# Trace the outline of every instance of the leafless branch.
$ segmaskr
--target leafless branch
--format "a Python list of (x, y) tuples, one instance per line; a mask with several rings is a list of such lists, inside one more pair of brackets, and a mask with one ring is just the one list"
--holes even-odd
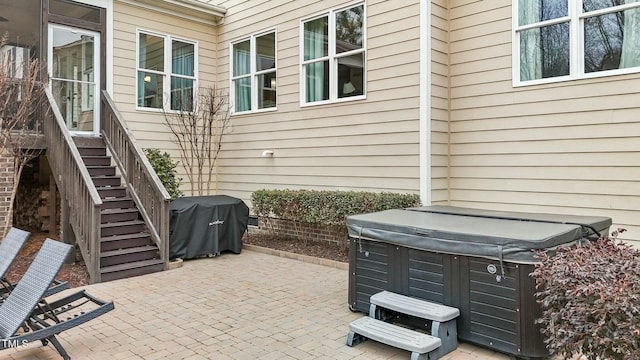
[(185, 168), (188, 180), (191, 183), (191, 195), (205, 195), (211, 193), (211, 185), (217, 159), (222, 146), (223, 137), (231, 131), (230, 122), (230, 109), (228, 97), (225, 93), (214, 86), (200, 88), (193, 106), (177, 106), (181, 109), (185, 108), (190, 110), (165, 111), (165, 122), (174, 136), (174, 143), (177, 145), (183, 159), (182, 163)]
[[(42, 69), (42, 63), (37, 59), (20, 59), (0, 54), (0, 153), (13, 157), (13, 185), (9, 205), (8, 213), (12, 214), (14, 202), (21, 176), (25, 166), (40, 154), (42, 150), (38, 143), (44, 109), (46, 78), (41, 78), (41, 74), (46, 73)], [(11, 224), (11, 216), (6, 216), (5, 231)], [(0, 41), (0, 49), (6, 45), (6, 34)]]

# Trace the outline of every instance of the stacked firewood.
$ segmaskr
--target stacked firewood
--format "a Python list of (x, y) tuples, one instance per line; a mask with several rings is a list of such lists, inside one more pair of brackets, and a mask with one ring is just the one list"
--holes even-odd
[[(50, 217), (50, 204), (49, 187), (45, 185), (40, 186), (21, 186), (16, 196), (13, 215), (13, 225), (20, 228), (32, 231), (42, 231), (49, 232), (51, 224)], [(56, 233), (59, 229), (60, 213), (60, 201), (59, 194), (56, 190), (56, 212), (55, 219)]]
[(60, 199), (59, 192), (56, 191), (55, 198), (55, 219), (51, 220), (50, 217), (51, 210), (50, 209), (51, 205), (50, 200), (51, 202), (50, 192), (47, 190), (42, 190), (40, 196), (40, 206), (38, 209), (38, 216), (40, 220), (41, 224), (40, 230), (47, 232), (51, 232), (51, 225), (55, 226), (55, 232), (58, 233), (60, 228)]

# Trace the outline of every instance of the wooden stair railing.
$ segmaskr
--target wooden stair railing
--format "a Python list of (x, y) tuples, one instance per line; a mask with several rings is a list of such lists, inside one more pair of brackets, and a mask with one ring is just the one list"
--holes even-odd
[(100, 282), (99, 264), (100, 260), (100, 209), (102, 202), (77, 148), (56, 105), (51, 92), (47, 88), (46, 95), (49, 101), (45, 104), (50, 108), (45, 111), (46, 117), (43, 122), (43, 131), (48, 150), (47, 156), (53, 172), (56, 177), (61, 197), (69, 202), (69, 221), (75, 235), (76, 241), (81, 251), (92, 282)]
[(161, 257), (164, 261), (166, 270), (169, 262), (169, 207), (170, 197), (143, 152), (126, 126), (124, 120), (106, 91), (101, 92), (101, 130), (103, 138), (118, 168), (131, 196), (136, 204), (147, 226), (152, 238), (160, 250)]

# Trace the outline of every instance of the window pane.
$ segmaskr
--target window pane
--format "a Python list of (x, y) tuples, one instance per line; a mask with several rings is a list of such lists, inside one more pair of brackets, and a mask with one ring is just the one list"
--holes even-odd
[(239, 79), (235, 80), (234, 81), (235, 101), (234, 108), (236, 112), (247, 111), (251, 110), (251, 82), (249, 77)]
[(363, 83), (364, 63), (363, 54), (356, 54), (351, 56), (340, 58), (338, 60), (338, 97), (340, 98), (361, 95), (363, 94), (364, 82)]
[(256, 48), (257, 52), (256, 57), (256, 65), (257, 71), (271, 69), (275, 68), (275, 33), (271, 33), (256, 38)]
[(532, 80), (551, 77), (564, 76), (569, 74), (570, 51), (569, 36), (569, 23), (563, 23), (554, 25), (527, 30), (520, 32), (520, 77), (522, 81)]
[(258, 108), (261, 109), (267, 108), (271, 108), (276, 106), (276, 72), (264, 74), (258, 76), (259, 91), (258, 96)]
[[(22, 51), (25, 56), (18, 59), (20, 63), (27, 62), (29, 57), (38, 58), (39, 54), (41, 33), (41, 10), (42, 8), (40, 0), (0, 0), (0, 37), (5, 35), (7, 36), (6, 43), (16, 47), (18, 51)], [(10, 60), (16, 65), (16, 57)], [(46, 52), (44, 57), (46, 61)]]
[(519, 25), (521, 26), (558, 18), (568, 16), (568, 4), (567, 0), (519, 0), (518, 5), (518, 13)]
[[(63, 80), (52, 79), (51, 83), (53, 95), (59, 110), (66, 122), (70, 130), (93, 131), (93, 98), (89, 99), (86, 98), (93, 95), (93, 90), (94, 84), (87, 84)], [(84, 107), (87, 103), (91, 107)]]
[(49, 13), (72, 17), (74, 18), (92, 22), (96, 23), (100, 23), (100, 10), (97, 8), (92, 6), (75, 3), (70, 1), (60, 0), (50, 0), (49, 5)]
[(336, 53), (340, 53), (356, 49), (361, 49), (363, 45), (363, 28), (364, 6), (362, 5), (336, 13)]
[(251, 41), (247, 40), (233, 45), (233, 76), (245, 75), (250, 72), (250, 42)]
[(193, 106), (193, 80), (189, 79), (176, 77), (171, 77), (171, 110), (180, 110), (188, 112), (192, 110)]
[(163, 96), (162, 92), (163, 86), (163, 76), (157, 74), (140, 71), (138, 73), (139, 80), (138, 93), (138, 107), (163, 108)]
[(304, 60), (310, 60), (323, 57), (328, 56), (328, 17), (324, 17), (307, 22), (304, 25)]
[[(625, 0), (583, 0), (583, 11), (586, 12), (603, 9), (611, 7), (625, 4)], [(627, 1), (627, 3), (635, 1), (635, 0)]]
[[(620, 68), (640, 67), (640, 7), (635, 8), (624, 11), (624, 15), (623, 40), (621, 52)], [(638, 0), (634, 1), (640, 4)]]
[[(94, 37), (89, 35), (83, 35), (71, 30), (56, 27), (52, 29), (53, 44), (51, 44), (54, 55), (53, 77), (74, 80), (79, 80), (83, 78), (83, 74), (93, 70)], [(84, 54), (89, 57), (83, 57)]]
[(306, 102), (312, 102), (325, 100), (329, 99), (329, 61), (321, 61), (319, 62), (312, 63), (305, 65), (306, 87)]
[(164, 38), (147, 34), (141, 33), (139, 41), (139, 67), (144, 69), (160, 71), (164, 71)]
[(584, 22), (584, 42), (585, 50), (584, 61), (585, 73), (640, 66), (640, 7), (622, 12), (610, 13), (605, 15), (587, 18)]
[(189, 76), (194, 76), (194, 45), (178, 41), (173, 41), (172, 46), (172, 73)]

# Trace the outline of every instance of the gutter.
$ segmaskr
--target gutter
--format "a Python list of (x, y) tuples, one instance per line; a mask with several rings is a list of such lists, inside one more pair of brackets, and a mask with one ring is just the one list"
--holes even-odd
[(175, 16), (209, 25), (218, 25), (222, 23), (227, 10), (226, 8), (196, 0), (118, 0), (124, 3), (140, 7), (145, 9), (155, 11), (167, 15)]

